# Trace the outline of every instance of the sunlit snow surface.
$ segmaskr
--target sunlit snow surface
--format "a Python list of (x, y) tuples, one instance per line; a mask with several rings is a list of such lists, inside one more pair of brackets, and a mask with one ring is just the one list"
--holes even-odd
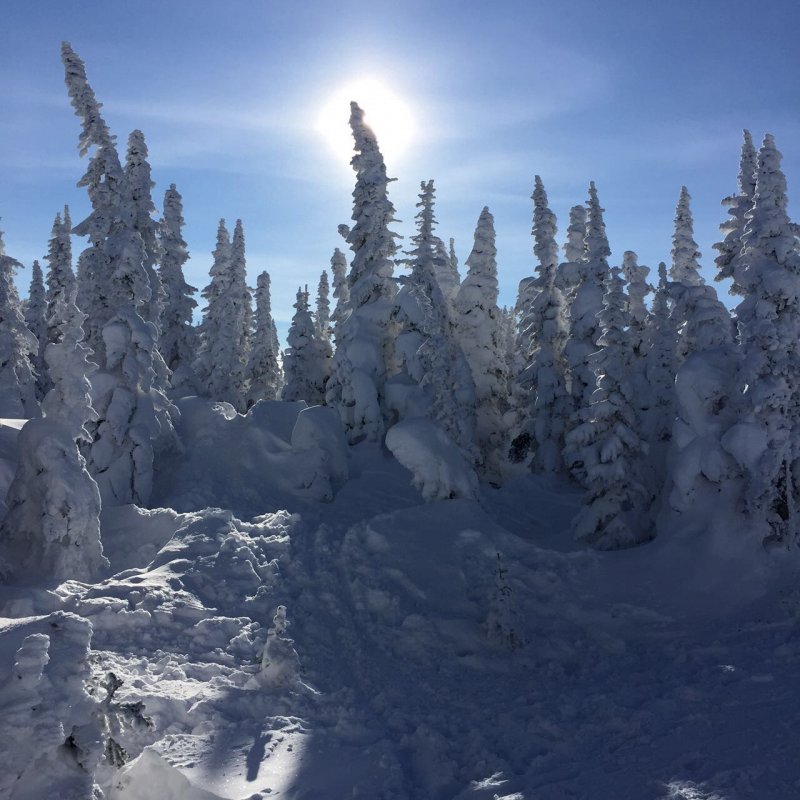
[[(385, 450), (362, 445), (350, 451), (350, 477), (331, 502), (320, 502), (312, 482), (299, 480), (314, 458), (291, 446), (293, 407), (236, 419), (197, 407), (184, 415), (185, 462), (161, 465), (157, 501), (178, 510), (108, 509), (102, 532), (114, 574), (97, 584), (0, 588), (0, 797), (16, 798), (85, 798), (93, 780), (113, 800), (247, 800), (272, 798), (603, 799), (735, 800), (800, 797), (800, 692), (800, 642), (796, 555), (727, 545), (740, 531), (705, 536), (669, 530), (648, 546), (603, 555), (575, 548), (567, 530), (580, 498), (569, 488), (525, 475), (499, 489), (481, 488), (479, 498), (423, 503), (408, 474)], [(13, 437), (0, 427), (1, 463), (14, 465)], [(113, 766), (106, 749), (109, 735), (124, 752)], [(109, 671), (124, 682), (108, 699)], [(204, 492), (208, 503), (230, 508), (198, 510)], [(278, 606), (285, 606), (289, 628), (283, 631)]]

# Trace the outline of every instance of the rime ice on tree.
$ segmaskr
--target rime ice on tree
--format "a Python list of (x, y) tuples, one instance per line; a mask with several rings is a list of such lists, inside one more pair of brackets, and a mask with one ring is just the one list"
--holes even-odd
[(388, 320), (395, 289), (392, 280), (396, 235), (388, 229), (394, 218), (394, 209), (387, 192), (389, 180), (374, 133), (364, 122), (364, 113), (356, 103), (351, 103), (350, 123), (355, 142), (355, 154), (351, 162), (356, 173), (356, 184), (353, 194), (353, 227), (347, 230), (347, 240), (354, 252), (348, 281), (350, 314), (340, 323), (332, 374), (327, 387), (327, 402), (338, 409), (350, 443), (362, 440), (380, 441), (385, 433), (387, 418), (384, 390), (388, 367), (392, 360), (394, 330)]
[(639, 435), (636, 415), (632, 405), (631, 387), (629, 381), (631, 354), (625, 328), (627, 322), (626, 305), (620, 269), (616, 267), (609, 272), (600, 320), (601, 334), (598, 341), (601, 347), (590, 359), (597, 379), (591, 405), (581, 412), (581, 424), (568, 433), (567, 446), (571, 462), (580, 462), (586, 488), (585, 506), (573, 523), (576, 538), (599, 549), (617, 549), (639, 544), (652, 538), (653, 533), (649, 515), (649, 494), (641, 481), (646, 447)]

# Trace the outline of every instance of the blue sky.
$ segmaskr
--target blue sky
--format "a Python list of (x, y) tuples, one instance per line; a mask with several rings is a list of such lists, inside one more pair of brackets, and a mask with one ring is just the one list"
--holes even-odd
[(436, 179), (440, 236), (453, 237), (463, 265), (481, 207), (489, 205), (497, 226), (501, 302), (513, 303), (518, 280), (533, 271), (530, 196), (535, 173), (542, 175), (563, 239), (569, 207), (586, 199), (588, 180), (595, 179), (605, 212), (613, 265), (631, 248), (651, 267), (669, 258), (672, 217), (681, 184), (692, 193), (696, 233), (707, 277), (713, 276), (713, 243), (725, 214), (719, 200), (735, 188), (742, 128), (749, 127), (758, 143), (766, 130), (775, 134), (789, 182), (790, 212), (798, 210), (794, 189), (800, 178), (800, 69), (800, 4), (791, 0), (703, 0), (648, 3), (633, 0), (380, 2), (148, 0), (139, 2), (38, 0), (5, 4), (1, 52), (0, 213), (8, 253), (28, 264), (45, 253), (53, 215), (67, 201), (77, 222), (88, 211), (85, 193), (74, 186), (86, 167), (76, 151), (79, 126), (67, 99), (58, 46), (66, 38), (86, 63), (89, 78), (123, 149), (129, 130), (141, 127), (149, 143), (157, 204), (172, 181), (183, 194), (191, 259), (186, 277), (197, 287), (205, 286), (218, 218), (244, 219), (251, 282), (262, 268), (272, 273), (274, 312), (285, 330), (298, 283), (315, 284), (340, 240), (336, 225), (349, 220), (353, 175), (344, 159), (337, 160), (316, 127), (319, 110), (344, 85), (363, 77), (377, 77), (408, 104), (417, 132), (406, 152), (387, 162), (401, 234), (410, 235), (419, 180)]

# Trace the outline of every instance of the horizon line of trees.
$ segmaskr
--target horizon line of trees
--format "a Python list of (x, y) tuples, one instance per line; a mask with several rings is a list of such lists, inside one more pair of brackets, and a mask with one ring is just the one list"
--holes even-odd
[[(271, 307), (269, 274), (259, 274), (254, 297), (247, 283), (244, 229), (237, 219), (232, 236), (220, 220), (201, 323), (193, 327), (194, 292), (182, 273), (188, 258), (181, 197), (174, 183), (165, 191), (161, 219), (156, 220), (147, 147), (141, 130), (131, 132), (123, 164), (79, 58), (65, 42), (61, 53), (69, 96), (81, 124), (79, 152), (90, 159), (81, 181), (92, 203), (89, 217), (73, 226), (67, 207), (55, 217), (47, 257), (47, 276), (34, 261), (29, 299), (22, 304), (12, 280), (19, 263), (5, 255), (0, 237), (0, 376), (3, 416), (30, 418), (21, 434), (20, 461), (0, 533), (0, 571), (19, 573), (39, 562), (56, 577), (87, 577), (103, 563), (97, 518), (101, 504), (148, 503), (155, 456), (180, 447), (173, 425), (180, 414), (172, 399), (191, 394), (229, 403), (241, 414), (260, 400), (304, 401), (336, 408), (349, 442), (381, 442), (397, 422), (424, 418), (438, 428), (464, 461), (483, 480), (496, 485), (521, 470), (566, 477), (585, 490), (585, 506), (573, 524), (577, 538), (601, 550), (632, 546), (652, 539), (663, 510), (703, 518), (721, 501), (775, 543), (795, 540), (800, 436), (800, 243), (787, 211), (786, 184), (773, 138), (767, 134), (758, 153), (745, 130), (737, 192), (722, 202), (729, 208), (716, 258), (718, 280), (729, 279), (740, 301), (732, 315), (701, 276), (688, 190), (682, 186), (676, 210), (670, 267), (659, 264), (657, 287), (631, 250), (613, 268), (597, 188), (590, 182), (587, 202), (571, 209), (561, 259), (556, 224), (541, 177), (535, 176), (532, 198), (535, 275), (521, 281), (515, 308), (499, 308), (494, 220), (488, 208), (481, 210), (462, 281), (454, 248), (436, 235), (434, 182), (422, 181), (411, 249), (399, 256), (384, 158), (358, 104), (351, 104), (355, 181), (352, 224), (338, 226), (353, 255), (350, 263), (338, 247), (331, 258), (333, 310), (327, 271), (322, 271), (313, 311), (307, 286), (298, 288), (286, 351), (281, 354)], [(73, 271), (71, 235), (89, 239)]]

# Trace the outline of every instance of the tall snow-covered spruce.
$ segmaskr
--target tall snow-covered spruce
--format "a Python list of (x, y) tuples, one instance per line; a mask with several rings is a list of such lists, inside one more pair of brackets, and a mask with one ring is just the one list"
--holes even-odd
[(200, 345), (195, 368), (203, 392), (210, 399), (229, 402), (240, 414), (246, 410), (246, 370), (249, 357), (252, 320), (252, 300), (246, 281), (246, 269), (242, 220), (237, 220), (232, 242), (224, 221), (220, 219), (209, 284), (201, 293), (207, 302), (200, 330)]
[(143, 306), (141, 311), (143, 318), (160, 328), (164, 299), (164, 291), (161, 279), (156, 267), (160, 258), (158, 232), (158, 224), (154, 218), (156, 209), (152, 199), (151, 189), (156, 185), (151, 178), (151, 169), (148, 159), (148, 151), (143, 132), (137, 129), (129, 133), (124, 171), (129, 185), (134, 207), (134, 226), (141, 236), (143, 244), (143, 266), (147, 275), (150, 292), (150, 298)]
[(340, 337), (340, 325), (349, 313), (349, 290), (347, 273), (348, 267), (346, 258), (339, 248), (335, 249), (330, 261), (331, 265), (333, 296), (336, 302), (331, 318), (334, 341), (338, 347)]
[(309, 294), (307, 289), (298, 288), (295, 306), (296, 310), (287, 337), (288, 348), (285, 352), (284, 359), (285, 382), (282, 391), (282, 400), (287, 401), (305, 401), (309, 406), (323, 404), (325, 395), (325, 349), (317, 334), (315, 323), (309, 308)]
[(17, 260), (5, 254), (5, 247), (0, 230), (0, 416), (11, 418), (25, 418), (39, 415), (39, 405), (36, 398), (36, 383), (32, 363), (38, 347), (36, 338), (26, 325), (20, 307), (19, 295), (14, 283), (14, 273), (22, 266)]
[(437, 277), (441, 260), (448, 257), (438, 247), (439, 239), (435, 235), (434, 182), (421, 182), (416, 222), (418, 230), (412, 238), (412, 247), (405, 262), (411, 273), (399, 279), (401, 287), (395, 299), (394, 318), (399, 328), (396, 343), (396, 371), (386, 386), (391, 405), (401, 421), (410, 418), (426, 417), (433, 422), (473, 461), (475, 456), (475, 389), (467, 360), (456, 340), (457, 336), (447, 301)]
[(256, 298), (255, 327), (246, 375), (248, 388), (247, 402), (249, 407), (259, 400), (276, 400), (283, 382), (278, 350), (275, 347), (273, 338), (275, 327), (271, 311), (270, 276), (265, 270), (257, 277)]
[(639, 435), (630, 382), (631, 351), (625, 328), (627, 324), (626, 301), (620, 269), (614, 267), (607, 278), (602, 310), (599, 316), (600, 334), (598, 341), (600, 349), (590, 356), (589, 361), (594, 371), (596, 388), (590, 405), (581, 412), (581, 423), (567, 435), (567, 451), (572, 462), (580, 462), (586, 485), (585, 506), (574, 521), (574, 531), (576, 538), (598, 549), (608, 550), (629, 547), (649, 540), (653, 537), (652, 524), (649, 518), (649, 496), (642, 479), (646, 446)]
[(738, 179), (738, 192), (724, 199), (721, 203), (728, 207), (729, 218), (720, 225), (720, 230), (725, 234), (723, 240), (712, 245), (719, 253), (715, 260), (718, 270), (715, 280), (733, 279), (729, 293), (742, 296), (745, 292), (738, 275), (744, 234), (748, 213), (752, 208), (756, 185), (756, 176), (757, 154), (749, 131), (744, 130)]
[(476, 433), (480, 467), (489, 480), (501, 480), (506, 444), (502, 416), (508, 409), (508, 382), (505, 367), (505, 340), (504, 320), (497, 304), (498, 290), (494, 219), (488, 208), (484, 206), (476, 225), (473, 247), (466, 261), (468, 270), (455, 298), (454, 305), (459, 342), (469, 365), (475, 386), (476, 400)]
[(63, 220), (60, 213), (56, 214), (51, 233), (47, 255), (48, 269), (46, 279), (47, 286), (46, 295), (46, 317), (48, 328), (47, 341), (56, 342), (60, 335), (58, 328), (60, 322), (56, 309), (59, 302), (65, 302), (71, 295), (72, 290), (78, 288), (72, 266), (71, 231), (71, 221), (68, 207), (65, 205)]
[[(563, 349), (567, 336), (564, 296), (557, 286), (558, 248), (556, 241), (556, 219), (548, 204), (547, 196), (541, 179), (537, 174), (532, 198), (534, 202), (533, 233), (535, 240), (534, 251), (538, 261), (533, 299), (526, 311), (526, 321), (530, 328), (527, 338), (531, 349), (525, 354), (526, 366), (516, 382), (515, 391), (521, 420), (519, 436), (528, 437), (533, 451), (532, 467), (535, 471), (554, 473), (562, 471), (565, 421), (573, 410), (572, 400), (567, 391), (563, 358)], [(516, 438), (517, 449), (521, 449), (520, 439)]]
[(161, 391), (154, 387), (157, 328), (140, 315), (152, 298), (145, 262), (144, 241), (136, 226), (136, 204), (111, 135), (85, 73), (84, 64), (67, 43), (62, 45), (65, 80), (75, 113), (83, 124), (78, 148), (83, 156), (94, 148), (87, 172), (78, 185), (87, 187), (92, 210), (88, 218), (74, 228), (77, 235), (88, 235), (91, 243), (79, 259), (79, 284), (87, 301), (87, 338), (102, 368), (92, 381), (92, 401), (99, 417), (92, 431), (93, 441), (88, 450), (89, 469), (98, 484), (103, 500), (111, 504), (147, 503), (152, 489), (154, 443), (172, 440), (170, 404)]
[(787, 214), (786, 180), (780, 167), (781, 156), (771, 135), (766, 135), (758, 155), (755, 189), (752, 208), (747, 212), (738, 271), (735, 277), (747, 294), (736, 309), (743, 358), (742, 379), (744, 387), (742, 421), (727, 433), (723, 443), (747, 471), (746, 507), (755, 520), (766, 526), (769, 540), (784, 543), (797, 538), (797, 511), (800, 498), (798, 469), (800, 417), (800, 260), (794, 226)]
[(175, 185), (171, 184), (164, 196), (162, 219), (158, 231), (160, 247), (160, 278), (164, 293), (163, 310), (161, 316), (161, 335), (159, 341), (159, 349), (166, 365), (172, 373), (171, 384), (176, 391), (196, 391), (197, 385), (192, 363), (196, 350), (196, 333), (192, 323), (193, 310), (198, 305), (193, 296), (197, 289), (187, 283), (184, 276), (184, 266), (189, 258), (187, 246), (182, 234), (184, 224), (182, 198)]
[(47, 329), (46, 314), (47, 310), (46, 295), (43, 273), (38, 260), (34, 260), (28, 297), (24, 309), (24, 318), (27, 327), (37, 340), (38, 346), (35, 354), (31, 355), (31, 363), (35, 374), (36, 396), (38, 400), (42, 399), (49, 384), (44, 356), (44, 350), (47, 343)]
[(597, 351), (600, 333), (598, 316), (603, 306), (604, 282), (608, 274), (608, 257), (611, 253), (606, 235), (602, 209), (599, 202), (595, 184), (591, 181), (587, 206), (587, 217), (582, 256), (577, 282), (570, 304), (569, 321), (569, 337), (565, 347), (565, 355), (571, 375), (571, 393), (577, 409), (588, 406), (595, 388), (595, 377), (589, 361), (590, 355)]
[(394, 220), (394, 208), (388, 196), (389, 177), (374, 132), (364, 123), (364, 112), (354, 101), (351, 105), (350, 123), (355, 143), (355, 154), (351, 162), (356, 174), (356, 183), (353, 195), (353, 225), (347, 232), (347, 240), (354, 252), (348, 280), (350, 315), (340, 322), (332, 374), (327, 386), (327, 402), (338, 410), (350, 442), (382, 440), (389, 420), (385, 400), (385, 383), (393, 355), (394, 329), (389, 319), (395, 288), (392, 279), (397, 235), (388, 228)]

